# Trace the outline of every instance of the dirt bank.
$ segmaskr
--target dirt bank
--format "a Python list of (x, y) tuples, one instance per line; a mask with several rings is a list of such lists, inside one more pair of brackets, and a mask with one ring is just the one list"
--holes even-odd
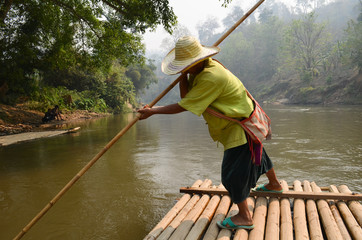
[(105, 113), (98, 113), (90, 112), (83, 110), (77, 110), (73, 112), (67, 111), (62, 111), (62, 116), (63, 120), (54, 120), (45, 124), (43, 124), (41, 120), (44, 116), (44, 113), (37, 111), (25, 109), (20, 105), (15, 107), (7, 105), (0, 104), (0, 136), (20, 133), (34, 131), (42, 131), (52, 129), (61, 124), (65, 124), (86, 119), (96, 118), (103, 117), (109, 115)]

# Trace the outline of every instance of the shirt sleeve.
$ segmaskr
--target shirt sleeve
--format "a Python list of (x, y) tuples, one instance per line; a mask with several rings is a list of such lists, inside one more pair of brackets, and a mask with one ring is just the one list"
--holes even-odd
[(208, 76), (211, 74), (206, 73), (198, 75), (194, 80), (192, 87), (185, 97), (181, 99), (181, 101), (177, 103), (185, 109), (199, 116), (203, 113), (210, 104), (219, 96), (222, 91), (222, 86), (212, 79), (212, 76)]

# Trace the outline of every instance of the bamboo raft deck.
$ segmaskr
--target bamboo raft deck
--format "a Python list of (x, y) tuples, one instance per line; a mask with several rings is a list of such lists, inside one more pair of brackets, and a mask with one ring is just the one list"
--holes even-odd
[(297, 180), (290, 187), (286, 181), (281, 181), (284, 193), (251, 193), (248, 199), (249, 210), (253, 217), (255, 228), (249, 231), (241, 229), (234, 231), (218, 228), (215, 222), (234, 215), (238, 212), (236, 204), (232, 204), (223, 185), (213, 186), (211, 180), (206, 179), (205, 181), (198, 180), (190, 187), (181, 188), (180, 191), (183, 195), (174, 206), (143, 240), (180, 239), (194, 240), (199, 239), (207, 240), (218, 239), (226, 240), (231, 239), (270, 240), (281, 239), (285, 240), (298, 239), (326, 239), (330, 240), (355, 239), (362, 239), (362, 207), (360, 203), (362, 195), (352, 193), (346, 185), (324, 187), (320, 187), (314, 182), (305, 181), (301, 182)]

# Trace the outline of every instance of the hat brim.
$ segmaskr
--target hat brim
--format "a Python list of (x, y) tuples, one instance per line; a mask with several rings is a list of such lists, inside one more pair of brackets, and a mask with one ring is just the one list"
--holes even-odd
[(193, 65), (207, 58), (217, 54), (220, 50), (220, 48), (212, 46), (213, 47), (201, 46), (203, 47), (201, 52), (196, 57), (182, 61), (179, 61), (175, 60), (175, 48), (170, 51), (163, 60), (161, 66), (161, 71), (166, 74), (169, 75), (174, 75), (181, 72), (186, 69), (191, 67)]

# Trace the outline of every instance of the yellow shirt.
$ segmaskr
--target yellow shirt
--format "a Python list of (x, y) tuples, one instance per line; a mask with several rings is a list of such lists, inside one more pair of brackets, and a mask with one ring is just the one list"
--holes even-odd
[(185, 109), (199, 116), (202, 114), (208, 125), (210, 135), (214, 141), (218, 141), (223, 144), (225, 150), (242, 145), (247, 143), (245, 132), (239, 124), (223, 119), (211, 115), (205, 111), (207, 107), (209, 107), (220, 112), (229, 117), (236, 118), (245, 118), (249, 117), (253, 110), (253, 105), (252, 100), (248, 97), (244, 86), (241, 81), (228, 70), (220, 64), (210, 58), (206, 60), (204, 69), (197, 76), (189, 78), (189, 91), (186, 95), (178, 104)]

